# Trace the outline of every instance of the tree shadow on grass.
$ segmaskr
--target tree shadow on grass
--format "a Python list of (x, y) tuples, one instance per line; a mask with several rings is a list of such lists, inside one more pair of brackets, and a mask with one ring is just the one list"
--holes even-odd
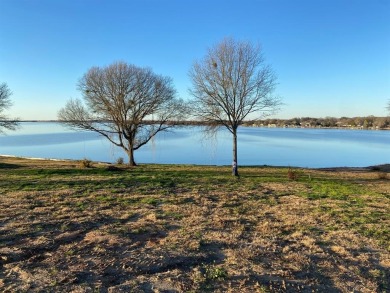
[(6, 163), (1, 163), (0, 161), (0, 169), (17, 169), (22, 167), (21, 165)]

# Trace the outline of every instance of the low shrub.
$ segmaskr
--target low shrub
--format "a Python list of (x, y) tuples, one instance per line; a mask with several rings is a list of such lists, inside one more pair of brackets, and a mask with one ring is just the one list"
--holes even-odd
[(91, 168), (92, 166), (92, 161), (85, 158), (85, 159), (79, 161), (79, 166), (82, 168)]
[(291, 169), (293, 168), (289, 168), (288, 171), (287, 175), (289, 180), (297, 180), (298, 178), (298, 171), (296, 170)]

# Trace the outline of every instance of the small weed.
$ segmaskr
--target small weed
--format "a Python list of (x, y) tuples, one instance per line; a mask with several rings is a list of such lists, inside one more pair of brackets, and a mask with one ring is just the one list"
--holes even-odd
[(204, 271), (204, 276), (207, 282), (208, 281), (219, 280), (223, 280), (227, 278), (228, 276), (228, 274), (226, 270), (222, 267), (217, 267), (214, 262), (213, 264), (205, 265), (203, 267)]
[(120, 165), (124, 164), (124, 160), (123, 157), (119, 157), (116, 161), (117, 164)]
[(298, 180), (298, 172), (297, 170), (293, 170), (293, 169), (289, 167), (287, 175), (289, 180), (293, 180), (294, 181)]
[(141, 201), (140, 202), (145, 204), (156, 205), (160, 202), (155, 198), (147, 198), (149, 197), (141, 199)]

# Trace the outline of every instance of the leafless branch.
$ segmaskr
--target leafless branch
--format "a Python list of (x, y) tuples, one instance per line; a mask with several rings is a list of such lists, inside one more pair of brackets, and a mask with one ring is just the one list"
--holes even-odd
[[(260, 46), (255, 46), (248, 42), (239, 42), (227, 37), (220, 43), (208, 50), (206, 56), (200, 61), (194, 63), (189, 73), (192, 83), (191, 94), (194, 98), (193, 107), (194, 115), (199, 119), (215, 125), (224, 126), (236, 137), (238, 128), (250, 114), (264, 115), (268, 112), (274, 112), (281, 106), (281, 99), (273, 94), (276, 86), (276, 77), (270, 66), (266, 65), (262, 54)], [(236, 144), (234, 145), (233, 156), (234, 160), (237, 160)]]
[(4, 129), (11, 130), (15, 130), (18, 128), (19, 124), (18, 119), (11, 119), (3, 113), (4, 111), (12, 106), (12, 101), (11, 103), (10, 96), (13, 94), (6, 83), (1, 83), (0, 86), (0, 133), (4, 133)]
[[(138, 149), (147, 143), (159, 132), (175, 126), (175, 121), (182, 119), (186, 114), (184, 102), (175, 98), (175, 91), (170, 78), (154, 74), (150, 68), (141, 68), (122, 62), (118, 62), (106, 67), (93, 67), (80, 79), (78, 87), (82, 94), (84, 103), (79, 100), (70, 100), (64, 108), (58, 114), (60, 120), (74, 128), (83, 129), (97, 132), (114, 144), (122, 148), (128, 153), (130, 165), (135, 165), (133, 151)], [(152, 119), (156, 123), (145, 125), (144, 119)]]

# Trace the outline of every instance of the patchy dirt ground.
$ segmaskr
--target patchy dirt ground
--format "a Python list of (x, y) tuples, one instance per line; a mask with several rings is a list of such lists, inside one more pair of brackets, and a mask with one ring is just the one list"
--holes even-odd
[[(41, 161), (0, 157), (0, 290), (4, 292), (390, 292), (390, 175), (386, 168), (316, 170), (255, 167), (240, 168), (241, 177), (238, 181), (231, 177), (229, 168), (220, 167), (170, 166), (151, 165), (128, 169), (121, 167), (117, 170), (100, 164), (88, 169), (80, 169), (77, 162)], [(289, 172), (295, 174), (292, 181)]]

